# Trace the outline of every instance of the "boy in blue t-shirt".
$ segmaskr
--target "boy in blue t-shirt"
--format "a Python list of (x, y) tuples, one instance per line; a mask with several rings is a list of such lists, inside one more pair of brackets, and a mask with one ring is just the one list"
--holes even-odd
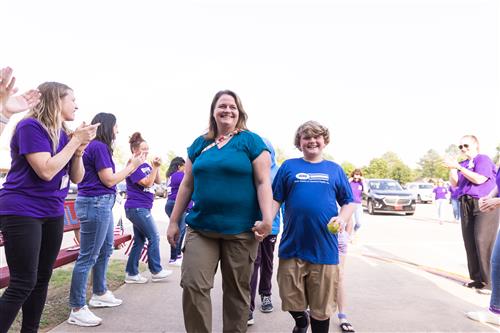
[[(278, 282), (283, 311), (289, 311), (295, 321), (294, 332), (306, 332), (310, 322), (312, 332), (328, 332), (330, 316), (336, 311), (336, 299), (339, 274), (338, 266), (339, 262), (338, 243), (337, 235), (329, 232), (326, 225), (330, 224), (343, 227), (350, 218), (354, 210), (353, 195), (346, 175), (338, 164), (323, 159), (322, 151), (329, 142), (329, 130), (315, 121), (308, 121), (299, 127), (295, 136), (295, 145), (303, 154), (303, 158), (288, 159), (282, 164), (273, 182), (273, 213), (277, 212), (281, 204), (285, 202), (284, 227), (279, 248)], [(341, 207), (339, 213), (336, 203)], [(306, 312), (309, 307), (311, 316)]]

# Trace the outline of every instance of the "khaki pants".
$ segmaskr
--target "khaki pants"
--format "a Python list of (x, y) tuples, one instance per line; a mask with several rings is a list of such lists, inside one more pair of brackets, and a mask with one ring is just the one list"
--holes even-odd
[(186, 239), (182, 266), (181, 285), (183, 289), (183, 308), (185, 328), (188, 333), (211, 332), (212, 328), (212, 310), (210, 294), (219, 260), (221, 264), (223, 295), (223, 332), (246, 332), (249, 310), (250, 288), (250, 280), (258, 247), (258, 243), (251, 232), (234, 235), (227, 235), (215, 233), (196, 231), (188, 227)]
[(337, 290), (339, 278), (339, 265), (333, 265), (313, 264), (297, 258), (285, 259), (280, 258), (277, 277), (282, 305), (282, 311), (305, 311), (309, 306), (310, 312), (312, 317), (318, 320), (325, 320), (332, 316), (337, 308)]

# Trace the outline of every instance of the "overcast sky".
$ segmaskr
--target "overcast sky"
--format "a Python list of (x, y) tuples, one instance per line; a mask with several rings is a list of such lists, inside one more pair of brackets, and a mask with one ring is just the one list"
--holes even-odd
[[(500, 87), (499, 80), (499, 6), (496, 0), (334, 1), (200, 1), (53, 1), (2, 0), (2, 24), (3, 30), (0, 66), (13, 66), (20, 90), (26, 90), (45, 81), (59, 81), (73, 87), (79, 108), (73, 128), (83, 120), (89, 122), (97, 112), (113, 112), (117, 117), (120, 130), (118, 144), (125, 147), (128, 137), (136, 130), (142, 132), (152, 151), (165, 157), (169, 150), (185, 157), (185, 148), (207, 128), (211, 99), (218, 90), (231, 89), (239, 93), (249, 117), (248, 128), (268, 138), (291, 157), (300, 154), (293, 146), (294, 131), (306, 120), (317, 120), (330, 128), (332, 141), (326, 150), (337, 162), (350, 161), (359, 167), (388, 151), (396, 152), (411, 167), (431, 148), (441, 153), (464, 134), (477, 134), (484, 152), (492, 156), (499, 141)], [(0, 146), (7, 147), (8, 135), (2, 135)]]

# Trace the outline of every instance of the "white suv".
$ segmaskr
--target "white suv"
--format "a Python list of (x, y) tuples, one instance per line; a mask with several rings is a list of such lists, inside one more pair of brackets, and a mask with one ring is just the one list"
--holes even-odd
[(411, 192), (413, 196), (417, 203), (421, 203), (425, 202), (432, 203), (434, 199), (434, 194), (433, 192), (434, 186), (432, 183), (418, 182), (414, 182), (410, 183), (407, 183), (405, 187), (407, 191)]

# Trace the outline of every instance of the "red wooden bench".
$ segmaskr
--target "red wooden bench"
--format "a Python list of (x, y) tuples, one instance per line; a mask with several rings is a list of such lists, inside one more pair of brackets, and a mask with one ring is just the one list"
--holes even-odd
[[(66, 232), (80, 229), (80, 222), (77, 218), (74, 206), (74, 201), (66, 201), (65, 204), (64, 229), (64, 232)], [(71, 246), (67, 248), (61, 249), (55, 262), (54, 267), (55, 268), (65, 265), (74, 261), (77, 259), (79, 252), (78, 250), (71, 249), (75, 246)], [(0, 289), (4, 288), (8, 285), (10, 276), (8, 267), (6, 266), (4, 267), (0, 267)], [(114, 239), (114, 243), (115, 247), (128, 241), (133, 237), (129, 234), (117, 235), (115, 233)], [(4, 245), (3, 239), (0, 231), (0, 247)]]

